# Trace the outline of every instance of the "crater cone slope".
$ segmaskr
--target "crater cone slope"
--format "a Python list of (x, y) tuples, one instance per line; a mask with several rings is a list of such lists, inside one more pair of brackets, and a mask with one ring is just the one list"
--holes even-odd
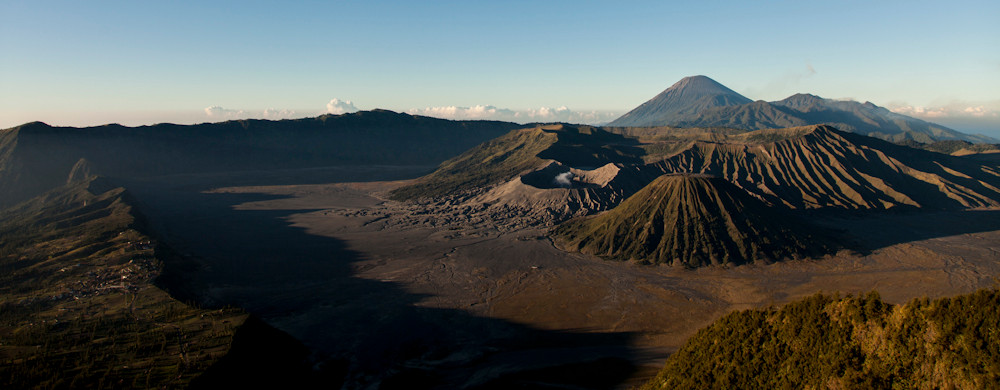
[(694, 267), (711, 264), (749, 263), (818, 254), (829, 250), (830, 246), (815, 235), (816, 230), (763, 204), (724, 179), (702, 175), (682, 175), (662, 175), (614, 209), (590, 218), (573, 220), (560, 225), (554, 233), (555, 242), (565, 249), (616, 259)]
[(425, 198), (455, 198), (488, 205), (502, 213), (512, 210), (516, 213), (555, 215), (557, 219), (610, 208), (648, 183), (649, 179), (639, 175), (639, 169), (643, 164), (638, 140), (592, 127), (556, 124), (516, 130), (485, 143), (441, 164), (437, 170), (414, 183), (394, 190), (390, 196), (398, 200)]

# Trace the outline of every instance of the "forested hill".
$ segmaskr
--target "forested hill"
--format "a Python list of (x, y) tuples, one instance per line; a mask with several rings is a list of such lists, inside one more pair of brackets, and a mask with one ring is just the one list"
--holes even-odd
[(865, 296), (840, 298), (818, 294), (779, 308), (738, 311), (730, 314), (701, 330), (667, 361), (665, 368), (643, 389), (774, 388), (898, 389), (981, 389), (996, 388), (1000, 382), (1000, 299), (1000, 290), (982, 290), (971, 294), (934, 300), (918, 299), (899, 306), (884, 303), (875, 292)]

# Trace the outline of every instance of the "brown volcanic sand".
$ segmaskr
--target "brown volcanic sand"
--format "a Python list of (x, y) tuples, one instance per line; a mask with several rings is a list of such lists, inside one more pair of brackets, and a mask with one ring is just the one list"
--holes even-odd
[[(400, 183), (383, 183), (223, 188), (215, 192), (277, 195), (283, 198), (239, 204), (236, 210), (322, 209), (289, 215), (286, 222), (311, 234), (343, 240), (351, 250), (364, 254), (364, 260), (352, 264), (356, 278), (395, 283), (411, 293), (423, 295), (417, 307), (461, 309), (473, 315), (502, 319), (543, 329), (595, 332), (637, 331), (634, 347), (651, 353), (639, 355), (644, 368), (634, 380), (656, 373), (667, 353), (676, 350), (692, 334), (729, 311), (784, 303), (818, 292), (860, 293), (875, 289), (891, 303), (902, 303), (917, 297), (951, 296), (994, 285), (994, 277), (1000, 273), (1000, 209), (991, 209), (913, 214), (886, 213), (847, 218), (820, 218), (813, 222), (846, 231), (872, 250), (867, 254), (845, 251), (822, 258), (733, 267), (709, 267), (692, 270), (666, 266), (642, 266), (560, 251), (546, 238), (547, 230), (533, 228), (499, 233), (489, 218), (481, 219), (472, 211), (460, 219), (444, 205), (417, 206), (382, 200), (377, 197)], [(298, 337), (308, 337), (308, 319), (292, 317), (272, 319), (272, 323)]]

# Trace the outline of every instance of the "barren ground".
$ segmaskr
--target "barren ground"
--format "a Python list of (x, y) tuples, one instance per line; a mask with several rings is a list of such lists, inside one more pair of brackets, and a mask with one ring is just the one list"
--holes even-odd
[[(659, 370), (665, 358), (695, 332), (730, 311), (785, 303), (818, 292), (858, 293), (876, 290), (889, 302), (902, 303), (914, 298), (951, 296), (994, 285), (1000, 270), (1000, 210), (881, 214), (815, 218), (823, 225), (845, 231), (857, 240), (859, 251), (844, 251), (827, 257), (729, 268), (715, 267), (690, 270), (664, 266), (641, 266), (559, 251), (547, 238), (547, 225), (520, 221), (516, 214), (494, 219), (470, 207), (440, 204), (419, 206), (384, 200), (382, 195), (402, 181), (367, 181), (414, 177), (419, 170), (369, 166), (360, 172), (345, 170), (324, 177), (335, 184), (213, 186), (211, 178), (177, 177), (131, 184), (154, 225), (173, 247), (204, 265), (191, 273), (205, 303), (241, 306), (317, 350), (317, 359), (345, 359), (360, 372), (379, 373), (381, 360), (407, 361), (407, 366), (446, 370), (451, 384), (478, 385), (503, 375), (614, 356), (642, 366), (624, 385), (634, 384)], [(378, 380), (361, 376), (348, 379), (364, 385)]]

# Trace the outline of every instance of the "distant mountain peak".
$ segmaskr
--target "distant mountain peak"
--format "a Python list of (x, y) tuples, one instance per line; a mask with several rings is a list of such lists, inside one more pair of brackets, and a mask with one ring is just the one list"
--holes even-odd
[(689, 98), (699, 98), (712, 95), (721, 95), (736, 96), (749, 100), (738, 93), (710, 78), (702, 75), (696, 75), (683, 78), (661, 93), (657, 97), (671, 94), (684, 95)]
[(704, 75), (685, 76), (666, 90), (689, 89), (695, 89), (710, 92), (714, 91), (717, 92), (731, 94), (737, 94), (737, 93), (714, 80)]
[(807, 93), (796, 93), (783, 100), (812, 100), (821, 101), (826, 100), (819, 96), (813, 94)]
[(698, 75), (683, 78), (651, 99), (619, 118), (609, 123), (610, 126), (653, 126), (670, 125), (680, 123), (701, 111), (707, 108), (745, 104), (753, 101), (747, 98), (706, 76)]
[(797, 93), (774, 103), (776, 104), (787, 107), (798, 109), (815, 106), (823, 106), (827, 100), (819, 96), (807, 93)]
[(44, 122), (38, 121), (34, 121), (32, 122), (28, 122), (10, 129), (17, 129), (29, 131), (36, 129), (48, 129), (52, 127)]
[(707, 76), (701, 75), (695, 75), (691, 76), (687, 76), (681, 79), (670, 88), (692, 84), (705, 83), (709, 84), (722, 85)]

